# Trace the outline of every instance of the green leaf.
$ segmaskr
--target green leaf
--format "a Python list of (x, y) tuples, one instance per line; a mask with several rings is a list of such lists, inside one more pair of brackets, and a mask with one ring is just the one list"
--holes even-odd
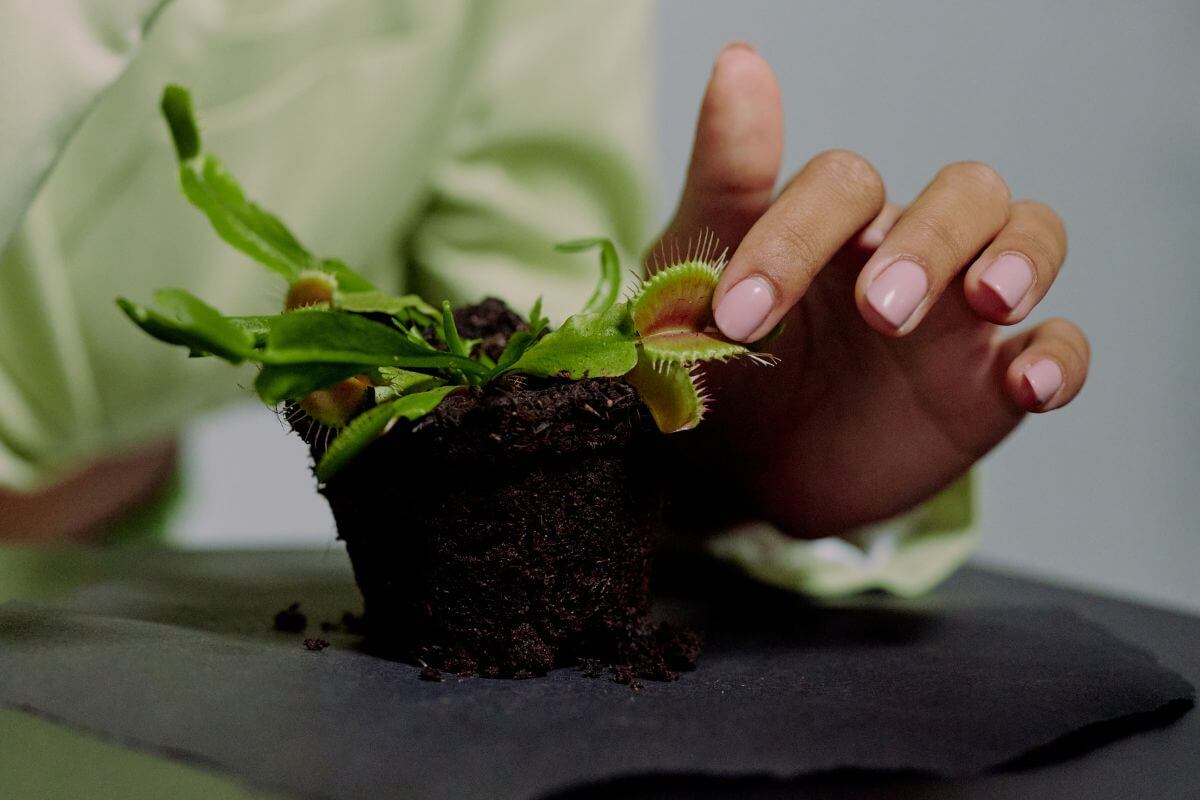
[(272, 320), (266, 347), (258, 353), (259, 360), (269, 364), (331, 363), (435, 369), (452, 369), (474, 375), (486, 374), (487, 369), (473, 360), (436, 350), (423, 341), (419, 343), (392, 327), (355, 314), (321, 309), (291, 311)]
[(334, 304), (340, 309), (360, 313), (376, 313), (387, 314), (400, 319), (406, 323), (415, 322), (424, 325), (434, 321), (440, 321), (440, 312), (417, 295), (413, 294), (396, 296), (377, 290), (366, 291), (342, 291), (338, 293)]
[(388, 431), (393, 423), (400, 419), (415, 420), (429, 413), (450, 393), (460, 387), (452, 386), (443, 386), (431, 390), (409, 395), (371, 409), (355, 418), (333, 441), (317, 466), (316, 475), (321, 482), (328, 481), (369, 444)]
[(434, 375), (391, 367), (381, 367), (378, 371), (380, 378), (384, 385), (376, 387), (375, 394), (377, 402), (415, 392), (429, 389), (447, 383), (444, 379)]
[(241, 327), (227, 319), (218, 311), (187, 291), (179, 289), (163, 289), (155, 292), (155, 299), (159, 306), (179, 323), (193, 330), (203, 332), (208, 343), (207, 352), (228, 359), (242, 359), (252, 352), (254, 337)]
[(665, 434), (691, 429), (700, 423), (706, 409), (706, 400), (687, 368), (675, 363), (652, 364), (648, 358), (641, 356), (633, 370), (626, 375), (625, 380), (637, 389), (642, 400), (649, 408), (659, 430)]
[(748, 348), (723, 336), (716, 328), (711, 309), (712, 297), (720, 277), (720, 262), (692, 259), (663, 268), (645, 281), (630, 303), (633, 323), (640, 337), (639, 342), (652, 363), (664, 362), (686, 364), (709, 360), (723, 360), (748, 353)]
[(300, 400), (311, 392), (330, 387), (363, 371), (363, 365), (350, 363), (296, 363), (292, 364), (263, 364), (255, 383), (256, 392), (266, 405), (275, 405), (286, 400)]
[(557, 244), (556, 249), (563, 252), (578, 252), (599, 247), (601, 252), (601, 275), (595, 290), (580, 313), (587, 314), (599, 314), (609, 309), (615, 303), (620, 291), (620, 262), (615, 246), (611, 240), (604, 238), (588, 238)]
[(549, 320), (542, 313), (543, 299), (540, 295), (535, 302), (530, 312), (528, 319), (530, 329), (533, 331), (535, 336), (548, 326)]
[(264, 346), (269, 332), (271, 321), (275, 316), (261, 315), (260, 316), (226, 317), (229, 322), (247, 332), (252, 338), (253, 344), (256, 348)]
[(491, 373), (485, 378), (485, 383), (501, 375), (510, 369), (523, 357), (525, 353), (536, 339), (531, 331), (517, 331), (509, 337), (504, 350), (494, 366)]
[(214, 355), (236, 364), (255, 355), (252, 335), (228, 320), (198, 299), (180, 290), (166, 290), (158, 294), (174, 313), (170, 316), (134, 303), (124, 298), (118, 298), (117, 304), (127, 316), (145, 332), (161, 341), (186, 347), (194, 353)]
[(168, 124), (179, 161), (186, 161), (196, 157), (200, 150), (200, 138), (192, 110), (190, 93), (183, 87), (176, 85), (168, 85), (164, 90), (161, 101), (161, 109)]
[(374, 285), (368, 280), (353, 270), (343, 262), (337, 259), (326, 258), (321, 260), (319, 269), (332, 275), (337, 279), (339, 289), (349, 292), (375, 291)]
[(450, 302), (448, 300), (443, 302), (441, 317), (442, 323), (442, 338), (451, 353), (458, 356), (468, 357), (470, 352), (469, 348), (459, 335)]
[(493, 366), (493, 370), (484, 382), (488, 382), (506, 372), (522, 358), (525, 353), (538, 339), (549, 323), (548, 319), (542, 313), (542, 299), (540, 296), (535, 302), (529, 316), (529, 330), (516, 331), (510, 336), (500, 357)]
[(637, 360), (636, 336), (631, 323), (627, 304), (620, 303), (599, 314), (579, 314), (568, 318), (560, 328), (548, 334), (528, 349), (507, 371), (543, 377), (568, 377), (575, 379), (623, 375), (633, 368)]
[(180, 165), (180, 183), (186, 197), (208, 217), (215, 230), (226, 242), (279, 274), (290, 282), (298, 277), (304, 270), (317, 268), (312, 258), (280, 220), (246, 199), (241, 188), (214, 157), (205, 155), (199, 167), (193, 159)]
[(728, 339), (716, 332), (694, 331), (679, 331), (675, 332), (665, 332), (641, 339), (640, 344), (653, 363), (667, 362), (685, 365), (714, 360), (722, 361), (750, 352), (746, 346)]
[(317, 269), (335, 275), (341, 288), (352, 291), (372, 289), (372, 284), (339, 261), (331, 259), (319, 260), (307, 251), (278, 218), (247, 199), (241, 187), (213, 155), (202, 153), (202, 143), (188, 91), (176, 85), (169, 85), (164, 90), (160, 106), (168, 124), (179, 161), (179, 179), (184, 195), (206, 215), (222, 239), (291, 282), (307, 269)]
[(693, 260), (671, 265), (658, 271), (644, 282), (630, 302), (634, 327), (643, 338), (666, 331), (694, 331), (703, 330), (712, 324), (711, 302), (721, 272), (713, 264)]

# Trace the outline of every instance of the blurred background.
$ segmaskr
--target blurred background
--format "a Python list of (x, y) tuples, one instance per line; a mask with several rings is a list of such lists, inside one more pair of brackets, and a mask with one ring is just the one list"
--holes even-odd
[[(787, 116), (787, 165), (796, 170), (815, 152), (835, 146), (859, 150), (879, 167), (895, 200), (906, 203), (944, 163), (965, 158), (991, 162), (1008, 181), (1015, 196), (1044, 199), (1063, 215), (1072, 239), (1066, 271), (1034, 317), (1071, 316), (1091, 335), (1094, 360), (1088, 386), (1068, 412), (1028, 420), (981, 468), (983, 543), (977, 561), (1200, 611), (1200, 427), (1195, 409), (1200, 390), (1196, 337), (1200, 284), (1193, 234), (1200, 220), (1200, 6), (1195, 0), (1161, 0), (1138, 4), (1020, 0), (994, 4), (845, 2), (820, 4), (760, 1), (665, 0), (659, 4), (661, 219), (666, 221), (684, 176), (695, 115), (715, 52), (729, 39), (749, 40), (773, 63), (783, 87)], [(200, 547), (308, 545), (327, 548), (335, 542), (332, 518), (313, 486), (303, 446), (266, 409), (251, 403), (198, 420), (187, 433), (185, 458), (190, 482), (175, 540)]]

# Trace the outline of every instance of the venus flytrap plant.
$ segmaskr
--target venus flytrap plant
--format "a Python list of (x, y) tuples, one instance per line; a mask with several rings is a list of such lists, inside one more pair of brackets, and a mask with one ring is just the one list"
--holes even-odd
[(582, 310), (551, 331), (538, 299), (523, 328), (512, 334), (495, 362), (472, 340), (461, 337), (448, 300), (438, 309), (415, 295), (393, 295), (380, 290), (339, 260), (313, 256), (278, 218), (254, 204), (216, 158), (204, 152), (187, 91), (171, 85), (163, 93), (162, 108), (178, 154), (180, 183), (185, 196), (206, 215), (222, 239), (288, 281), (285, 312), (272, 316), (228, 317), (182, 289), (161, 290), (155, 294), (157, 308), (147, 308), (120, 297), (117, 304), (143, 331), (165, 342), (186, 347), (192, 356), (214, 356), (233, 363), (251, 362), (260, 366), (254, 389), (266, 404), (290, 408), (289, 422), (317, 425), (324, 444), (315, 474), (326, 482), (361, 450), (401, 420), (419, 420), (452, 392), (477, 390), (510, 373), (548, 379), (623, 378), (636, 388), (663, 433), (693, 428), (703, 417), (707, 400), (695, 373), (699, 363), (742, 356), (767, 360), (719, 334), (710, 315), (712, 296), (725, 260), (712, 236), (702, 238), (696, 251), (660, 267), (621, 301), (621, 269), (615, 246), (606, 239), (577, 240), (557, 246), (566, 252), (600, 249), (601, 280)]

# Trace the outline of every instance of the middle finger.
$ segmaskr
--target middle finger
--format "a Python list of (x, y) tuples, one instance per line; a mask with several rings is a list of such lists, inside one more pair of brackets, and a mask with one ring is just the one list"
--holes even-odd
[(954, 278), (1004, 227), (1010, 211), (1010, 196), (1006, 184), (991, 167), (975, 162), (961, 162), (944, 167), (900, 218), (860, 273), (856, 288), (856, 298), (862, 316), (875, 329), (895, 337), (914, 330), (941, 293)]

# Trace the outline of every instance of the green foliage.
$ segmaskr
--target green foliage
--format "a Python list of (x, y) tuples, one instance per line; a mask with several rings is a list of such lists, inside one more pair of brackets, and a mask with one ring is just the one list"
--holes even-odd
[(620, 264), (616, 248), (612, 241), (604, 238), (588, 238), (557, 244), (556, 249), (563, 252), (577, 252), (599, 247), (601, 252), (601, 273), (599, 281), (592, 295), (582, 310), (582, 314), (598, 314), (607, 310), (615, 303), (620, 291)]
[(169, 127), (178, 160), (184, 162), (194, 158), (200, 153), (200, 136), (195, 121), (189, 92), (181, 86), (169, 85), (164, 90), (161, 101), (161, 110)]
[(375, 400), (379, 402), (409, 393), (419, 391), (423, 391), (446, 383), (446, 381), (438, 376), (409, 370), (387, 367), (378, 368), (379, 380), (383, 383), (375, 388)]
[(486, 383), (513, 369), (526, 353), (538, 340), (548, 327), (549, 321), (542, 313), (542, 300), (539, 296), (532, 309), (529, 316), (529, 330), (518, 330), (510, 336), (503, 352), (484, 382)]
[(269, 406), (290, 400), (299, 400), (311, 392), (327, 388), (341, 381), (363, 372), (364, 367), (360, 364), (346, 363), (323, 363), (304, 362), (293, 364), (278, 364), (264, 363), (255, 381), (255, 389), (260, 398)]
[(312, 309), (283, 314), (271, 321), (265, 349), (257, 352), (255, 357), (266, 364), (332, 363), (436, 369), (456, 369), (467, 374), (482, 375), (487, 371), (478, 362), (466, 357), (441, 351), (423, 341), (418, 341), (394, 328), (363, 316), (339, 311)]
[(130, 319), (147, 333), (163, 341), (187, 347), (193, 355), (213, 355), (236, 364), (253, 357), (254, 335), (197, 298), (182, 290), (169, 289), (156, 292), (156, 298), (167, 313), (144, 307), (123, 298), (118, 298), (117, 303)]
[(638, 361), (634, 369), (626, 376), (626, 380), (638, 389), (639, 395), (649, 408), (660, 430), (666, 432), (689, 430), (699, 424), (706, 409), (706, 402), (694, 376), (687, 368), (677, 363), (651, 363), (649, 359), (643, 356)]
[(120, 297), (117, 302), (124, 313), (146, 333), (165, 342), (185, 347), (192, 356), (215, 356), (236, 364), (247, 361), (261, 365), (255, 388), (265, 403), (295, 402), (310, 410), (326, 389), (354, 390), (368, 408), (342, 426), (316, 469), (324, 481), (399, 419), (416, 419), (432, 410), (446, 395), (460, 387), (480, 387), (506, 374), (570, 380), (624, 376), (640, 393), (663, 432), (689, 429), (699, 422), (706, 406), (692, 369), (700, 362), (746, 355), (761, 361), (765, 358), (721, 336), (711, 318), (711, 302), (723, 261), (712, 257), (716, 242), (704, 237), (697, 255), (659, 269), (654, 276), (638, 285), (629, 302), (618, 302), (622, 274), (616, 248), (608, 239), (581, 239), (557, 246), (563, 252), (599, 249), (600, 279), (584, 308), (552, 331), (539, 298), (528, 315), (527, 327), (513, 333), (495, 363), (457, 329), (449, 301), (437, 308), (415, 295), (393, 295), (378, 289), (341, 261), (313, 256), (277, 217), (253, 203), (215, 157), (204, 152), (187, 91), (171, 85), (163, 92), (162, 107), (179, 159), (180, 184), (186, 197), (206, 215), (222, 239), (284, 278), (297, 298), (305, 298), (306, 280), (328, 276), (330, 283), (314, 306), (302, 299), (292, 304), (309, 306), (271, 316), (228, 317), (182, 289), (163, 290), (156, 294), (157, 308), (147, 308)]
[(644, 351), (653, 363), (691, 364), (711, 360), (724, 360), (749, 352), (746, 347), (723, 336), (716, 328), (711, 309), (712, 297), (720, 277), (720, 268), (716, 263), (694, 259), (663, 268), (645, 282), (631, 302), (633, 319)]
[(366, 314), (372, 313), (389, 315), (405, 325), (414, 324), (424, 327), (440, 322), (440, 312), (417, 295), (412, 294), (396, 296), (377, 290), (339, 292), (335, 299), (335, 306), (340, 310)]
[(449, 301), (443, 301), (443, 305), (441, 317), (442, 323), (442, 339), (451, 353), (465, 358), (469, 356), (470, 351), (459, 335), (451, 306)]
[(318, 259), (306, 250), (279, 219), (247, 199), (241, 187), (216, 158), (202, 152), (201, 138), (194, 118), (189, 92), (181, 87), (171, 85), (164, 90), (161, 107), (168, 124), (179, 161), (179, 179), (184, 195), (206, 215), (221, 238), (239, 250), (290, 281), (296, 279), (303, 271), (316, 269), (335, 275), (341, 288), (349, 291), (368, 290), (375, 287), (341, 262), (333, 259)]
[(581, 313), (568, 318), (560, 328), (549, 333), (531, 347), (510, 367), (509, 371), (541, 377), (561, 377), (576, 380), (589, 377), (616, 377), (626, 374), (637, 361), (636, 337), (629, 316), (627, 304), (622, 303), (611, 307), (606, 311), (596, 314)]
[(459, 387), (453, 386), (445, 386), (404, 396), (388, 403), (375, 406), (357, 417), (334, 439), (317, 465), (316, 476), (323, 483), (332, 477), (369, 444), (387, 431), (392, 424), (401, 419), (415, 420), (432, 411), (445, 396)]

